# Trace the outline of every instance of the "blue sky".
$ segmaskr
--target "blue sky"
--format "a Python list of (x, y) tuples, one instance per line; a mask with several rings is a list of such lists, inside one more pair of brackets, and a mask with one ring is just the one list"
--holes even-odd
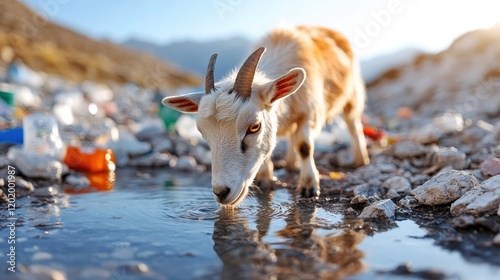
[(487, 28), (500, 21), (500, 1), (494, 0), (322, 0), (205, 0), (119, 0), (22, 0), (34, 9), (45, 15), (51, 20), (98, 39), (106, 38), (118, 42), (134, 37), (161, 44), (182, 40), (190, 40), (203, 41), (227, 38), (233, 36), (242, 36), (254, 40), (279, 24), (307, 24), (322, 25), (339, 30), (353, 42), (356, 51), (361, 58), (367, 58), (409, 47), (415, 47), (430, 51), (437, 51), (446, 47), (458, 36), (468, 31), (479, 28)]

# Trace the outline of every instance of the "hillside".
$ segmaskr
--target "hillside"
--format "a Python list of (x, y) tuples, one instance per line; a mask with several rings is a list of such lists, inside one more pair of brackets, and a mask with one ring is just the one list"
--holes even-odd
[(393, 115), (398, 107), (408, 107), (420, 113), (430, 115), (445, 111), (454, 111), (472, 119), (485, 118), (497, 118), (500, 114), (500, 24), (488, 29), (475, 31), (467, 33), (460, 37), (446, 50), (437, 54), (421, 54), (412, 61), (387, 71), (368, 85), (368, 106), (376, 113), (384, 115)]
[(150, 55), (143, 54), (129, 50), (108, 42), (95, 41), (75, 32), (46, 20), (20, 2), (13, 0), (2, 0), (0, 4), (0, 50), (5, 46), (10, 46), (15, 52), (17, 57), (34, 70), (59, 75), (74, 81), (95, 80), (94, 81), (123, 83), (132, 82), (140, 86), (148, 88), (164, 87), (169, 88), (177, 88), (183, 86), (195, 86), (201, 83), (200, 77), (180, 70), (166, 62), (161, 62), (156, 58)]

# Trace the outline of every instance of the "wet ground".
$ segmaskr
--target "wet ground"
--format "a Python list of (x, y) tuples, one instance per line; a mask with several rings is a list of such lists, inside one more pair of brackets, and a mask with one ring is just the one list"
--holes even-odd
[(425, 207), (399, 212), (394, 220), (383, 222), (370, 222), (355, 218), (345, 211), (350, 207), (346, 194), (334, 188), (334, 182), (324, 182), (326, 190), (319, 200), (306, 200), (295, 196), (290, 190), (280, 187), (270, 193), (263, 193), (257, 190), (236, 210), (219, 209), (212, 196), (209, 173), (182, 173), (156, 169), (120, 169), (116, 175), (117, 180), (112, 191), (69, 195), (64, 193), (48, 198), (25, 197), (18, 200), (16, 236), (17, 273), (7, 272), (7, 237), (9, 233), (6, 211), (2, 210), (0, 234), (2, 279), (45, 279), (41, 275), (56, 277), (61, 273), (68, 279), (344, 279), (500, 279), (500, 249), (487, 242), (493, 237), (487, 226), (494, 226), (498, 221), (485, 218), (484, 227), (458, 229), (452, 225), (448, 207), (436, 208)]

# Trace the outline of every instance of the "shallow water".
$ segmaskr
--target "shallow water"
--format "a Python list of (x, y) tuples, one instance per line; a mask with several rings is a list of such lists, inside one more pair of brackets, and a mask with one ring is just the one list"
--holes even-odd
[[(289, 279), (401, 279), (394, 275), (377, 272), (392, 270), (402, 264), (410, 262), (416, 270), (437, 269), (445, 273), (448, 279), (499, 279), (500, 267), (483, 262), (467, 259), (456, 251), (450, 251), (436, 245), (432, 239), (426, 237), (428, 230), (408, 220), (396, 222), (375, 232), (365, 229), (371, 226), (360, 220), (343, 218), (343, 207), (334, 204), (324, 207), (302, 201), (283, 189), (279, 189), (270, 194), (255, 192), (236, 210), (220, 209), (213, 199), (210, 186), (210, 174), (194, 174), (170, 173), (163, 170), (119, 170), (113, 191), (61, 196), (53, 203), (40, 203), (34, 198), (25, 198), (18, 201), (25, 206), (16, 211), (20, 222), (16, 231), (17, 244), (16, 251), (18, 264), (29, 266), (38, 265), (54, 268), (65, 273), (68, 279)], [(6, 272), (6, 239), (8, 232), (3, 223), (0, 234), (2, 274), (16, 280), (19, 275)]]

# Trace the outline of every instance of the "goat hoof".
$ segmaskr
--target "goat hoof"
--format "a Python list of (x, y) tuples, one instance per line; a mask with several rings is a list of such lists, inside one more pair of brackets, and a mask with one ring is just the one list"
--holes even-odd
[(305, 198), (319, 197), (320, 193), (319, 189), (313, 188), (302, 188), (301, 191), (301, 196)]

